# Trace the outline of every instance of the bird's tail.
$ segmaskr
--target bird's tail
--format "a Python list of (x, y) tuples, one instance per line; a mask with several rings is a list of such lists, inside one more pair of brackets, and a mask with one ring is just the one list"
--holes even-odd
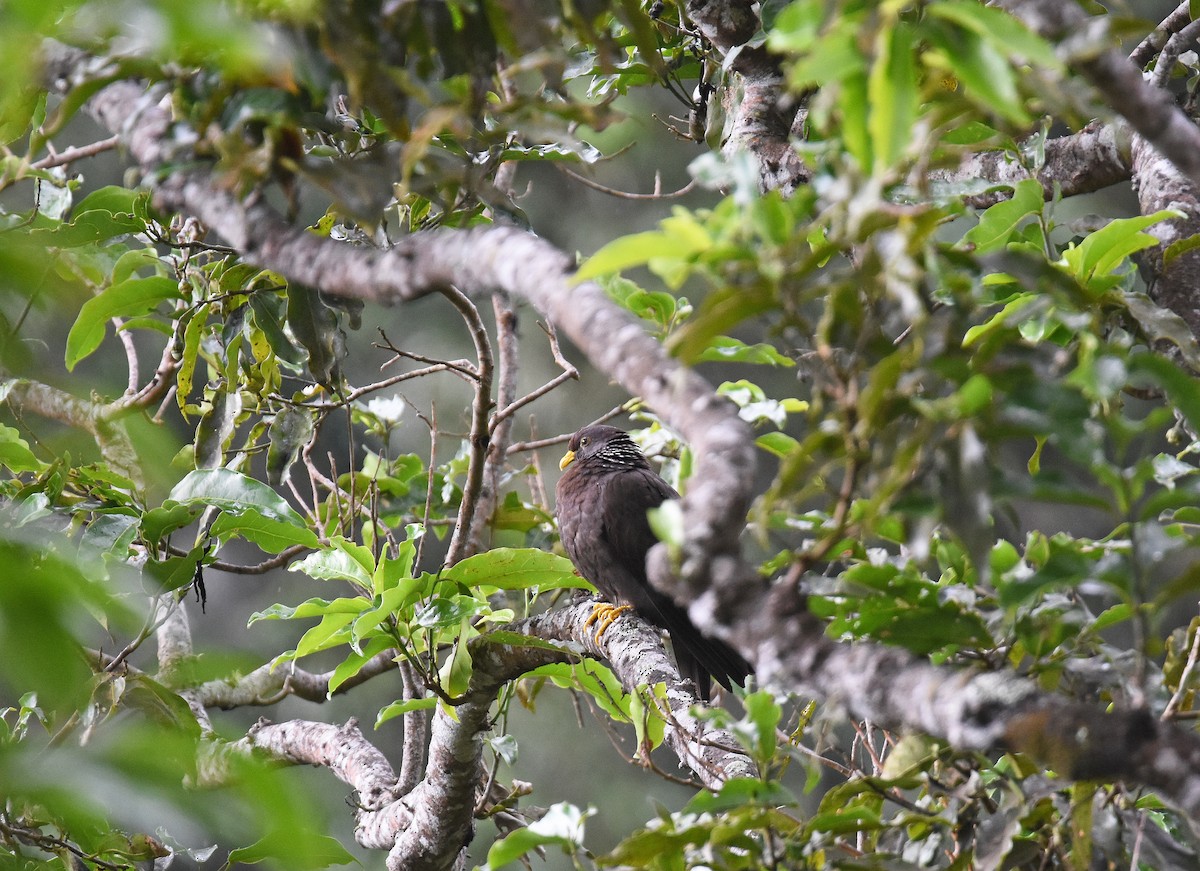
[(661, 600), (655, 603), (663, 619), (662, 623), (667, 630), (671, 639), (677, 665), (682, 678), (691, 680), (695, 684), (699, 697), (706, 703), (710, 701), (712, 678), (729, 691), (733, 684), (744, 685), (747, 677), (752, 673), (752, 668), (745, 658), (724, 641), (703, 635), (693, 624), (684, 609), (669, 601)]

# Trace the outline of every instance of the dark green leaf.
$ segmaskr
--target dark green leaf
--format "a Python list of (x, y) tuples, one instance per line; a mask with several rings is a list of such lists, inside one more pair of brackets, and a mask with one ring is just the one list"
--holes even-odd
[(291, 465), (296, 461), (302, 448), (311, 440), (314, 432), (314, 412), (310, 409), (289, 405), (276, 414), (268, 430), (269, 442), (267, 461), (267, 476), (269, 484), (278, 485), (285, 480)]

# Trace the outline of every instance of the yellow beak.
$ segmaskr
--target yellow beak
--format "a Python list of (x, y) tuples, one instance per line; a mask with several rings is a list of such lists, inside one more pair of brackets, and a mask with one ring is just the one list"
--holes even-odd
[(575, 460), (576, 456), (575, 451), (568, 450), (566, 454), (562, 458), (559, 465), (560, 470), (564, 470)]

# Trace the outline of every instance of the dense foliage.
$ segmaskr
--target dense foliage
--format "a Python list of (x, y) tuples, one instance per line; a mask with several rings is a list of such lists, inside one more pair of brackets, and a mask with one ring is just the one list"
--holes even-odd
[[(1078, 56), (1116, 42), (1107, 29), (1055, 45), (1006, 11), (970, 0), (760, 3), (759, 29), (730, 50), (696, 23), (698, 3), (461, 1), (448, 2), (11, 2), (0, 8), (0, 467), (0, 865), (105, 868), (206, 860), (318, 867), (352, 860), (327, 816), (350, 813), (329, 762), (314, 796), (279, 779), (278, 763), (315, 760), (246, 750), (247, 721), (215, 710), (342, 694), (367, 727), (403, 717), (408, 744), (476, 695), (492, 649), (525, 648), (530, 665), (483, 704), (484, 768), (466, 773), (475, 816), (495, 821), (470, 852), (486, 868), (563, 850), (577, 867), (1194, 868), (1197, 845), (1187, 817), (1141, 786), (1067, 778), (1067, 749), (989, 753), (850, 717), (787, 685), (757, 686), (722, 710), (696, 712), (734, 738), (758, 770), (661, 812), (603, 856), (590, 852), (584, 820), (606, 810), (601, 784), (587, 810), (558, 801), (552, 784), (533, 785), (548, 811), (520, 807), (527, 788), (505, 774), (522, 741), (507, 731), (508, 711), (565, 687), (634, 736), (643, 763), (672, 727), (663, 685), (628, 687), (604, 665), (535, 632), (527, 621), (585, 587), (560, 552), (544, 477), (561, 449), (539, 444), (525, 406), (573, 429), (571, 368), (546, 325), (562, 375), (518, 377), (517, 351), (544, 353), (545, 333), (516, 334), (507, 295), (480, 303), (451, 288), (420, 316), (466, 323), (470, 361), (402, 346), (362, 325), (374, 306), (338, 288), (291, 280), (256, 237), (226, 238), (164, 204), (163, 190), (200, 172), (220, 191), (359, 252), (435, 231), (585, 220), (570, 210), (526, 215), (517, 195), (551, 163), (577, 173), (646, 156), (596, 146), (655, 100), (675, 99), (677, 134), (707, 148), (689, 166), (699, 194), (642, 233), (610, 227), (575, 276), (596, 281), (679, 361), (712, 376), (754, 430), (763, 477), (743, 538), (764, 582), (798, 587), (832, 639), (897, 647), (942, 666), (1025, 676), (1063, 699), (1192, 723), (1200, 622), (1195, 616), (1200, 352), (1186, 318), (1166, 307), (1154, 282), (1195, 255), (1194, 235), (1159, 245), (1188, 205), (1140, 210), (1112, 192), (1077, 206), (1047, 165), (1047, 151), (1095, 118), (1123, 123), (1079, 71)], [(219, 572), (275, 578), (242, 619), (285, 623), (254, 657), (193, 653), (208, 629), (196, 615)], [(739, 109), (766, 81), (786, 122), (779, 140), (802, 169), (789, 184), (770, 184), (754, 137), (738, 138)], [(626, 403), (638, 440), (684, 490), (695, 460), (667, 410)], [(139, 82), (129, 129), (97, 130), (86, 114), (110, 83)], [(1156, 72), (1189, 111), (1200, 66), (1190, 50)], [(468, 388), (460, 408), (406, 397), (410, 385), (432, 378), (459, 378)], [(172, 124), (153, 131), (154, 167), (136, 142), (145, 107), (169, 106)], [(125, 184), (95, 184), (91, 164), (121, 153)], [(78, 47), (68, 78), (48, 80), (47, 56)], [(664, 511), (655, 521), (668, 543), (683, 539), (682, 514)], [(998, 178), (959, 169), (979, 154), (998, 155)], [(1137, 43), (1158, 21), (1110, 25)]]

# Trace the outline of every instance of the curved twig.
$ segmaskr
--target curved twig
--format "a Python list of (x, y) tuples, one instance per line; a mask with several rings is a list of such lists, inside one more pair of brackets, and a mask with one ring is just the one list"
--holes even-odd
[(478, 499), (483, 483), (489, 440), (488, 417), (491, 407), (491, 394), (494, 365), (490, 340), (477, 308), (467, 296), (451, 284), (437, 288), (458, 310), (468, 325), (477, 356), (477, 378), (472, 405), (471, 422), (468, 438), (468, 464), (458, 517), (444, 563), (448, 567), (471, 554), (473, 519), (478, 506)]

